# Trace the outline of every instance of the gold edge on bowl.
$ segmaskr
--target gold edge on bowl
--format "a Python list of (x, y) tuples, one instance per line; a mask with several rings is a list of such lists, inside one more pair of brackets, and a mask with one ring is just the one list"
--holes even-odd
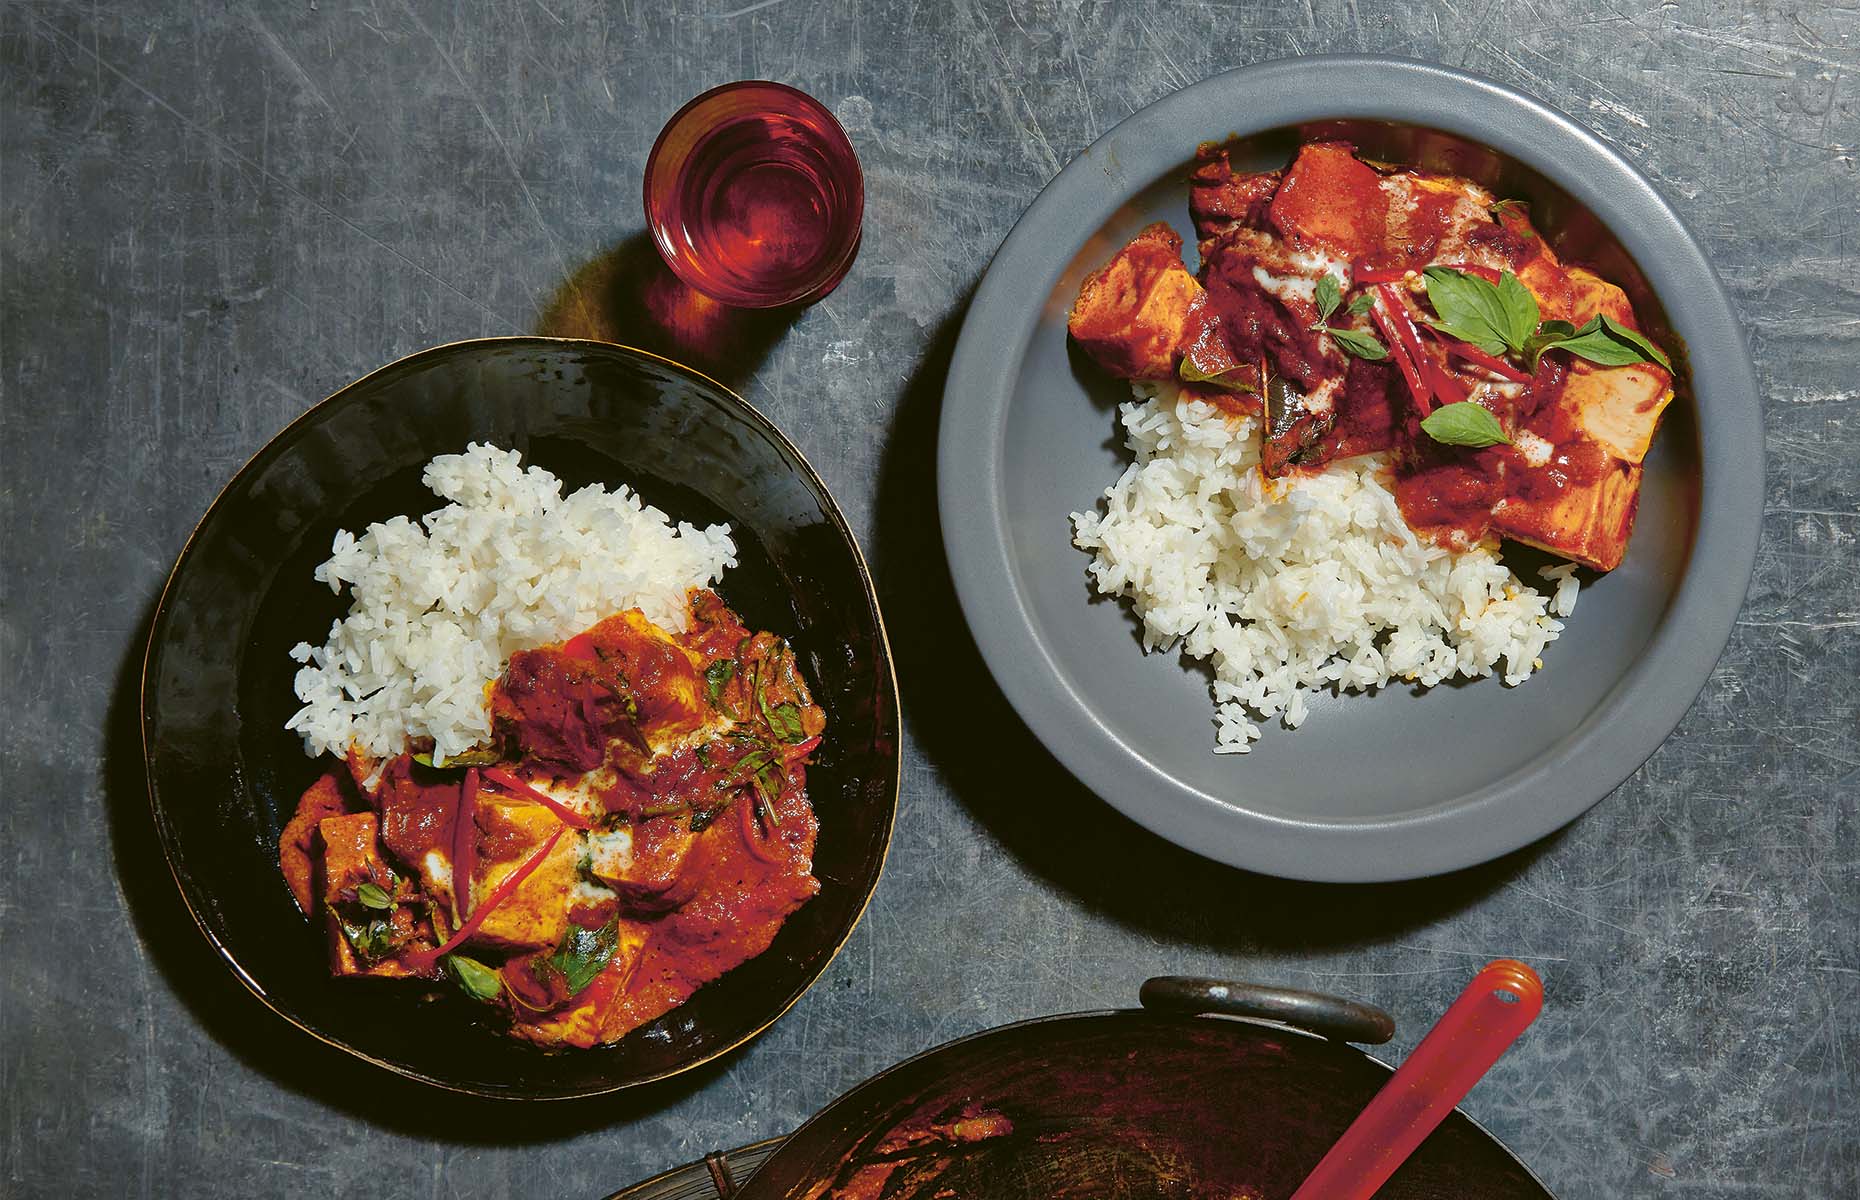
[[(455, 1093), (497, 1100), (574, 1100), (618, 1093), (664, 1081), (705, 1065), (756, 1040), (793, 1008), (837, 959), (868, 912), (889, 858), (903, 778), (902, 715), (895, 663), (875, 581), (862, 548), (831, 489), (804, 453), (778, 426), (737, 391), (701, 371), (662, 354), (617, 342), (536, 335), (504, 335), (456, 340), (425, 347), (388, 362), (347, 383), (300, 413), (267, 439), (218, 490), (188, 534), (167, 575), (150, 618), (139, 679), (138, 714), (146, 798), (168, 872), (193, 923), (242, 985), (269, 1011), (320, 1042), (404, 1078)], [(171, 835), (156, 785), (151, 740), (150, 688), (157, 644), (177, 579), (202, 530), (237, 484), (283, 439), (341, 397), (377, 377), (422, 358), (466, 347), (514, 343), (583, 346), (609, 352), (617, 350), (666, 366), (717, 390), (740, 408), (796, 461), (827, 502), (827, 514), (849, 547), (876, 628), (890, 710), (887, 726), (895, 752), (892, 793), (875, 872), (854, 916), (817, 971), (764, 1022), (714, 1050), (679, 1066), (620, 1084), (529, 1095), (454, 1083), (383, 1059), (319, 1031), (284, 1009), (244, 968), (206, 923), (176, 865)]]

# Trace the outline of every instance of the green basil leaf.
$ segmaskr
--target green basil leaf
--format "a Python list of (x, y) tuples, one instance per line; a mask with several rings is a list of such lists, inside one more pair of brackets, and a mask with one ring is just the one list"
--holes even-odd
[(1484, 326), (1470, 327), (1429, 319), (1428, 324), (1434, 329), (1453, 338), (1469, 343), (1494, 356), (1504, 356), (1507, 352), (1507, 348), (1501, 339), (1496, 337), (1493, 331)]
[(469, 995), (481, 1001), (495, 1001), (500, 995), (503, 987), (501, 977), (496, 971), (479, 961), (459, 954), (449, 954), (445, 960), (449, 972), (461, 988)]
[(616, 949), (618, 915), (598, 929), (592, 930), (571, 924), (557, 948), (545, 962), (548, 968), (560, 973), (571, 996), (585, 989), (610, 961)]
[(388, 910), (394, 907), (393, 899), (383, 888), (372, 882), (363, 882), (356, 887), (357, 900), (365, 907), (378, 910)]
[(770, 710), (771, 728), (776, 735), (789, 744), (797, 744), (807, 739), (800, 710), (795, 704), (783, 702), (776, 705)]
[(1622, 366), (1651, 362), (1671, 371), (1671, 362), (1661, 350), (1642, 335), (1616, 322), (1604, 315), (1598, 315), (1579, 329), (1546, 343), (1542, 349), (1561, 349), (1602, 366)]
[(1495, 288), (1478, 277), (1446, 268), (1430, 267), (1424, 271), (1423, 278), (1430, 303), (1437, 315), (1430, 322), (1434, 327), (1475, 345), (1489, 353), (1504, 353), (1504, 347), (1497, 320), (1499, 309)]
[(712, 706), (720, 712), (724, 711), (723, 697), (724, 691), (735, 675), (735, 663), (727, 659), (719, 659), (706, 668), (704, 675), (707, 694)]
[(762, 681), (765, 662), (759, 661), (752, 663), (749, 684), (749, 690), (755, 707), (749, 710), (748, 715), (752, 719), (756, 711), (760, 710), (766, 719), (768, 704)]
[(774, 757), (769, 750), (757, 750), (746, 754), (734, 764), (734, 778), (739, 780), (758, 770), (768, 763)]
[(764, 719), (772, 733), (783, 741), (794, 742), (805, 739), (801, 730), (799, 710), (793, 705), (785, 702), (770, 705), (766, 692), (760, 686), (758, 681), (756, 698)]
[(1621, 325), (1605, 315), (1600, 318), (1605, 329), (1615, 338), (1624, 340), (1637, 347), (1655, 363), (1670, 372), (1672, 368), (1671, 360), (1658, 345), (1634, 329)]
[(713, 784), (714, 789), (723, 790), (737, 786), (751, 779), (771, 762), (773, 758), (772, 752), (766, 748), (760, 748), (744, 754), (729, 767), (730, 773)]
[(370, 965), (382, 958), (393, 948), (392, 929), (387, 920), (380, 918), (373, 918), (363, 924), (352, 923), (338, 915), (337, 920), (342, 933), (359, 959), (366, 965)]
[(1575, 326), (1569, 322), (1558, 319), (1541, 321), (1537, 331), (1526, 341), (1523, 351), (1529, 369), (1534, 372), (1543, 353), (1559, 342), (1575, 334)]
[(1362, 292), (1351, 300), (1346, 310), (1349, 315), (1356, 316), (1366, 313), (1373, 307), (1374, 298), (1369, 292)]
[(1421, 428), (1435, 440), (1445, 444), (1477, 448), (1510, 443), (1496, 417), (1487, 409), (1473, 401), (1464, 401), (1441, 406), (1421, 421)]
[(752, 781), (755, 793), (765, 820), (770, 828), (779, 825), (779, 815), (774, 805), (780, 794), (783, 780), (779, 764), (771, 762), (758, 771)]
[(1326, 330), (1330, 335), (1347, 354), (1370, 361), (1378, 361), (1387, 357), (1387, 350), (1381, 342), (1370, 334), (1346, 329), (1332, 329)]
[(1335, 277), (1327, 272), (1320, 276), (1315, 285), (1315, 299), (1321, 322), (1326, 322), (1342, 303), (1341, 289)]
[(1537, 329), (1541, 315), (1540, 307), (1532, 294), (1510, 270), (1502, 271), (1496, 291), (1508, 324), (1502, 331), (1509, 351), (1519, 352)]
[(1494, 356), (1521, 349), (1536, 326), (1540, 314), (1535, 300), (1512, 273), (1506, 272), (1497, 286), (1478, 276), (1448, 268), (1430, 267), (1424, 273), (1425, 286), (1437, 317), (1429, 324)]
[(383, 920), (374, 920), (368, 927), (368, 951), (371, 957), (378, 959), (385, 957), (392, 952), (395, 947), (391, 925)]
[(1528, 205), (1525, 201), (1507, 198), (1498, 200), (1489, 207), (1489, 211), (1494, 218), (1501, 220), (1512, 215), (1528, 215)]
[(738, 759), (729, 777), (721, 782), (720, 786), (733, 787), (747, 782), (751, 788), (758, 806), (764, 813), (766, 824), (771, 827), (780, 822), (773, 803), (778, 798), (785, 779), (782, 762), (772, 749), (765, 746), (744, 755)]
[(1206, 372), (1185, 355), (1178, 366), (1178, 377), (1183, 383), (1203, 384), (1238, 393), (1258, 393), (1257, 387), (1249, 382), (1228, 377), (1243, 368), (1237, 365), (1214, 372)]

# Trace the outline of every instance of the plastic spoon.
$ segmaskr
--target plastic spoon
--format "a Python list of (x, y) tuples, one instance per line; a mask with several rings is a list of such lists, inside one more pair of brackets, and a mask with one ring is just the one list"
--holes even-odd
[(1291, 1200), (1368, 1200), (1451, 1111), (1542, 1010), (1542, 983), (1534, 971), (1522, 962), (1502, 958), (1486, 965), (1474, 978), (1298, 1189)]

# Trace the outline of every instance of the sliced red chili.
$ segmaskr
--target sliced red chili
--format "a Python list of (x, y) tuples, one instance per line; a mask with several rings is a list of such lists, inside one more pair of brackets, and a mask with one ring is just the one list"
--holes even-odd
[(475, 809), (479, 785), (479, 770), (475, 766), (466, 769), (454, 815), (452, 835), (453, 846), (452, 886), (456, 919), (463, 923), (470, 915), (471, 881), (475, 871), (476, 849)]
[(1426, 355), (1422, 371), (1428, 376), (1437, 401), (1442, 405), (1466, 401), (1470, 394), (1463, 381), (1439, 363), (1430, 355)]
[(598, 662), (599, 656), (591, 636), (587, 633), (582, 633), (568, 639), (562, 646), (562, 652), (566, 657)]
[(1396, 335), (1418, 368), (1425, 359), (1418, 330), (1409, 314), (1406, 304), (1399, 291), (1390, 285), (1384, 284), (1375, 287), (1379, 297), (1386, 305), (1388, 318), (1394, 327)]
[(1399, 294), (1391, 285), (1377, 285), (1378, 296), (1388, 306), (1388, 321), (1410, 358), (1430, 398), (1422, 410), (1425, 415), (1435, 403), (1443, 405), (1465, 401), (1469, 397), (1465, 385), (1428, 353), (1420, 331)]
[(1423, 379), (1403, 340), (1401, 327), (1391, 310), (1391, 302), (1387, 294), (1388, 285), (1379, 285), (1376, 290), (1370, 311), (1372, 319), (1383, 332), (1388, 342), (1390, 354), (1401, 372), (1420, 411), (1425, 415), (1432, 411), (1432, 392)]
[(494, 909), (511, 896), (550, 854), (566, 831), (566, 827), (558, 827), (533, 854), (501, 881), (450, 938), (434, 950), (417, 952), (404, 956), (404, 962), (417, 971), (429, 970), (440, 958), (449, 953), (475, 933)]
[(792, 763), (803, 758), (818, 746), (822, 740), (821, 736), (817, 735), (802, 742), (789, 747), (783, 752), (783, 763)]
[(1450, 355), (1481, 367), (1494, 374), (1513, 382), (1529, 382), (1531, 376), (1503, 359), (1487, 353), (1475, 346), (1455, 338), (1436, 334)]
[(528, 785), (512, 773), (500, 767), (489, 767), (484, 770), (484, 777), (522, 798), (531, 800), (546, 806), (565, 824), (580, 830), (592, 829), (592, 821), (541, 791)]

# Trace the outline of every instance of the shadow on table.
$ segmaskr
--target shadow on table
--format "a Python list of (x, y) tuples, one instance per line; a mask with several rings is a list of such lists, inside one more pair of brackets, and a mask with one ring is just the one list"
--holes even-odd
[(641, 231), (584, 264), (561, 285), (542, 310), (534, 330), (538, 335), (614, 342), (653, 352), (686, 364), (731, 387), (741, 387), (805, 309), (799, 306), (769, 309), (732, 308), (688, 287), (663, 263), (650, 237)]
[(1073, 778), (1022, 723), (992, 680), (960, 612), (935, 516), (937, 436), (944, 384), (967, 303), (966, 297), (942, 320), (902, 396), (880, 467), (873, 547), (875, 574), (892, 634), (907, 725), (954, 794), (995, 839), (1033, 871), (1079, 898), (1089, 909), (1171, 945), (1208, 951), (1276, 952), (1333, 948), (1388, 939), (1461, 910), (1516, 876), (1554, 841), (1553, 837), (1482, 866), (1431, 879), (1376, 885), (1317, 884), (1283, 880), (1227, 867), (1179, 848), (1126, 819)]
[(139, 941), (194, 1020), (248, 1068), (311, 1100), (407, 1135), (466, 1144), (519, 1144), (565, 1139), (593, 1129), (622, 1123), (664, 1108), (697, 1091), (726, 1071), (736, 1052), (674, 1078), (615, 1095), (567, 1103), (517, 1103), (452, 1093), (394, 1075), (294, 1028), (246, 991), (193, 923), (162, 855), (148, 800), (139, 721), (141, 667), (154, 607), (151, 599), (118, 669), (109, 709), (104, 763), (107, 811), (113, 861)]

